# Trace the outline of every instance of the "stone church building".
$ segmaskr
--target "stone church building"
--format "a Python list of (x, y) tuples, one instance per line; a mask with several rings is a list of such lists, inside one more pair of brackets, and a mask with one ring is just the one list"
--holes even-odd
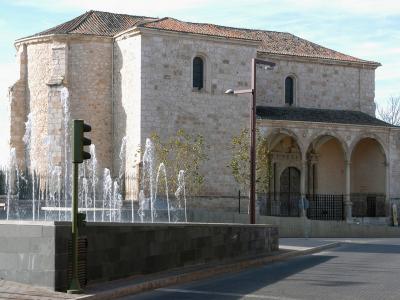
[[(381, 64), (346, 55), (285, 32), (242, 29), (202, 23), (190, 23), (167, 17), (156, 18), (90, 11), (74, 19), (34, 35), (15, 41), (20, 77), (11, 89), (11, 146), (15, 147), (19, 161), (25, 165), (35, 157), (37, 170), (43, 172), (48, 162), (49, 140), (60, 146), (60, 151), (51, 151), (52, 164), (61, 164), (64, 158), (63, 115), (65, 111), (60, 98), (63, 86), (69, 90), (69, 117), (83, 119), (93, 127), (91, 138), (97, 149), (97, 158), (102, 167), (118, 170), (120, 161), (118, 156), (122, 138), (127, 136), (127, 150), (126, 169), (130, 170), (137, 164), (136, 149), (154, 131), (165, 137), (172, 135), (182, 128), (189, 132), (202, 134), (210, 146), (205, 169), (206, 181), (199, 196), (225, 201), (237, 198), (238, 186), (227, 167), (231, 158), (230, 148), (232, 137), (249, 124), (249, 95), (228, 95), (224, 93), (228, 88), (249, 89), (251, 79), (251, 59), (256, 57), (276, 63), (273, 70), (257, 69), (257, 126), (268, 141), (272, 171), (267, 203), (263, 209), (267, 214), (296, 216), (301, 214), (297, 199), (309, 199), (309, 217), (322, 219), (384, 216), (388, 214), (390, 200), (400, 196), (400, 134), (399, 129), (375, 118), (374, 90), (375, 71)], [(28, 113), (34, 125), (31, 132), (32, 142), (28, 150), (23, 141)]]

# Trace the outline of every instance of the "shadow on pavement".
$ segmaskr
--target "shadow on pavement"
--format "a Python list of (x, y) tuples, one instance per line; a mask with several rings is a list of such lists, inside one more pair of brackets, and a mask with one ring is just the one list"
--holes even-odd
[[(337, 256), (319, 255), (309, 255), (286, 260), (288, 261), (278, 262), (236, 273), (227, 275), (226, 274), (198, 282), (194, 282), (187, 284), (177, 286), (173, 286), (147, 293), (125, 298), (123, 299), (172, 299), (176, 300), (185, 299), (205, 299), (209, 300), (218, 299), (245, 299), (244, 295), (254, 293), (261, 289), (266, 288), (270, 285), (308, 269), (324, 263), (336, 257)], [(338, 284), (348, 285), (348, 282), (339, 282)], [(320, 285), (328, 284), (323, 281)]]

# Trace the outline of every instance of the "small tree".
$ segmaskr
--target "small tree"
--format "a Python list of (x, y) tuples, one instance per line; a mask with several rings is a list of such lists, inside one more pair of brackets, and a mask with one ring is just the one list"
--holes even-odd
[(394, 125), (400, 125), (400, 96), (395, 97), (391, 96), (383, 105), (377, 105), (377, 111), (376, 109), (377, 117), (379, 118), (386, 122), (391, 124)]
[[(239, 135), (232, 138), (232, 158), (228, 167), (231, 169), (234, 178), (243, 190), (248, 190), (250, 182), (250, 135), (248, 129), (242, 129)], [(257, 129), (256, 146), (256, 191), (259, 193), (266, 193), (268, 190), (270, 175), (269, 152), (266, 138), (261, 135)]]
[(157, 165), (164, 162), (167, 172), (167, 177), (169, 189), (171, 191), (176, 191), (178, 184), (178, 174), (180, 170), (185, 170), (185, 182), (186, 190), (189, 195), (195, 195), (200, 190), (205, 178), (201, 171), (201, 166), (208, 157), (206, 153), (206, 149), (207, 147), (203, 136), (199, 134), (195, 135), (191, 135), (187, 133), (182, 129), (179, 129), (175, 135), (170, 137), (166, 140), (162, 140), (158, 134), (154, 132), (151, 136), (155, 149), (155, 153)]

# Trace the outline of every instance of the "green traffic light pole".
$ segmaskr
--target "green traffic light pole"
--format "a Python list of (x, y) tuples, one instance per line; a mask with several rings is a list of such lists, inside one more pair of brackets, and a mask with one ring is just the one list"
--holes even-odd
[(83, 120), (73, 120), (73, 135), (72, 144), (73, 148), (72, 155), (73, 172), (72, 191), (72, 207), (71, 216), (72, 234), (71, 238), (72, 248), (72, 278), (67, 293), (74, 294), (82, 293), (78, 277), (78, 187), (79, 165), (81, 163), (86, 159), (90, 159), (90, 154), (84, 151), (83, 152), (83, 147), (91, 144), (91, 140), (84, 137), (84, 132), (91, 132), (91, 127), (83, 122)]
[(82, 293), (82, 289), (81, 289), (78, 277), (78, 224), (77, 220), (78, 214), (78, 185), (79, 163), (73, 163), (73, 167), (72, 198), (72, 212), (71, 216), (72, 226), (72, 275), (71, 283), (67, 292), (73, 294)]

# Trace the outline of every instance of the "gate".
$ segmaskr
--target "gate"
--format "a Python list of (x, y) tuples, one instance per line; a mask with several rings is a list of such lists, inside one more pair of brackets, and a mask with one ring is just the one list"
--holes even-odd
[(312, 195), (307, 196), (308, 203), (309, 201), (307, 212), (307, 218), (315, 220), (344, 220), (344, 195), (316, 194)]

